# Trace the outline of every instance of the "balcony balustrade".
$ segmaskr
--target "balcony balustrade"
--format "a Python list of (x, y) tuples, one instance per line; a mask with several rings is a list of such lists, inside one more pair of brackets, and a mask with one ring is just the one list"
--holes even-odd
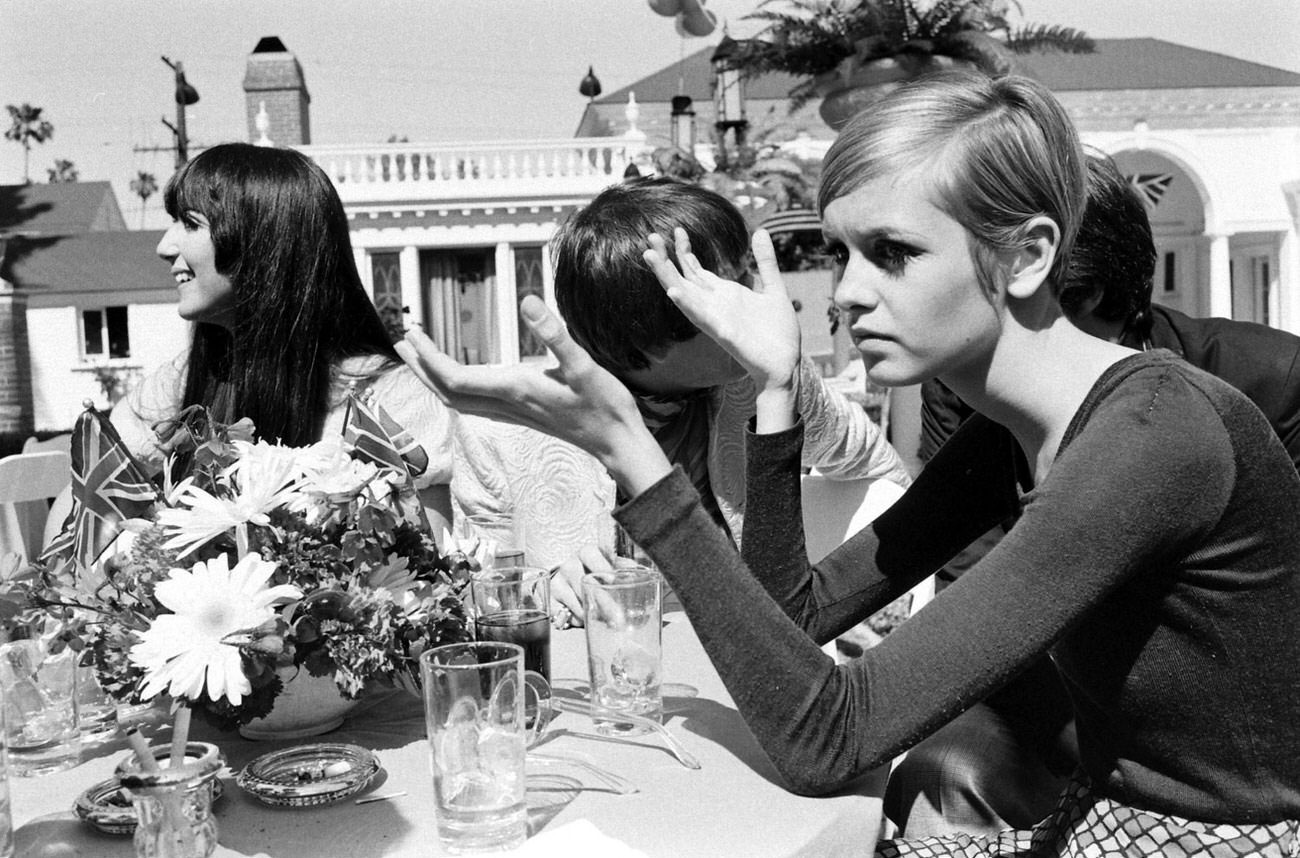
[(603, 137), (535, 141), (421, 144), (399, 143), (352, 146), (317, 145), (298, 147), (329, 174), (345, 204), (515, 198), (520, 199), (578, 195), (589, 197), (622, 178), (629, 163), (633, 163), (643, 151), (644, 143), (616, 137)]

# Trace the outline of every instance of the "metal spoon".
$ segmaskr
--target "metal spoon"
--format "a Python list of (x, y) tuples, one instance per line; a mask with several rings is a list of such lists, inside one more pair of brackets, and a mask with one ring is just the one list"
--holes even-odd
[[(650, 729), (662, 738), (668, 749), (681, 764), (696, 771), (702, 768), (701, 764), (664, 725), (650, 718), (635, 714), (623, 712), (619, 712), (610, 716), (613, 719)], [(550, 700), (552, 707), (577, 714), (591, 716), (591, 708), (589, 704), (565, 698), (554, 697)]]

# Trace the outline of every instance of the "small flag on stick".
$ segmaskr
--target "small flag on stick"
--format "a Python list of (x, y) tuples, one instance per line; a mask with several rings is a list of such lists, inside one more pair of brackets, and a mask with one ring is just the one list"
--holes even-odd
[(378, 402), (368, 403), (353, 390), (349, 392), (348, 410), (344, 424), (344, 438), (355, 450), (359, 458), (413, 477), (422, 474), (428, 468), (429, 458), (423, 447), (416, 442), (409, 432), (388, 414)]
[(73, 509), (62, 530), (42, 555), (42, 560), (73, 558), (88, 570), (117, 536), (125, 519), (146, 517), (152, 507), (160, 498), (158, 491), (125, 446), (106, 415), (87, 403), (86, 409), (78, 418), (73, 430), (71, 444)]

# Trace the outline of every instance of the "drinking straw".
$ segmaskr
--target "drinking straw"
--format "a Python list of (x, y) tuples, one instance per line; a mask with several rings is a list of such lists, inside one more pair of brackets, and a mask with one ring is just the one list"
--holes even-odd
[(184, 705), (178, 708), (175, 715), (169, 762), (170, 767), (177, 767), (184, 764), (186, 753), (191, 716), (191, 708)]
[(140, 734), (138, 726), (132, 726), (126, 730), (125, 736), (133, 751), (143, 771), (149, 773), (157, 773), (160, 768), (144, 736)]

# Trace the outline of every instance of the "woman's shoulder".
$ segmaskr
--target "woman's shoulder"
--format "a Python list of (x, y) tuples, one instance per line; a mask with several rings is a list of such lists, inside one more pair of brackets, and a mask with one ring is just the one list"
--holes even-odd
[(1081, 435), (1102, 435), (1102, 442), (1113, 448), (1117, 444), (1144, 446), (1151, 461), (1200, 459), (1206, 466), (1213, 457), (1231, 461), (1233, 448), (1273, 434), (1265, 419), (1246, 396), (1222, 380), (1194, 366), (1172, 352), (1158, 349), (1126, 357), (1110, 367), (1094, 386), (1066, 434), (1062, 447), (1070, 444)]
[(1178, 354), (1166, 349), (1155, 349), (1133, 355), (1117, 362), (1099, 380), (1094, 389), (1094, 396), (1118, 396), (1135, 397), (1146, 400), (1153, 409), (1185, 403), (1185, 407), (1207, 406), (1219, 411), (1234, 407), (1242, 401), (1249, 401), (1246, 396), (1226, 381), (1190, 363)]
[(158, 412), (158, 419), (164, 419), (173, 415), (180, 405), (184, 394), (185, 377), (188, 364), (188, 348), (158, 366), (141, 380), (128, 394), (126, 399), (133, 407), (142, 412)]

